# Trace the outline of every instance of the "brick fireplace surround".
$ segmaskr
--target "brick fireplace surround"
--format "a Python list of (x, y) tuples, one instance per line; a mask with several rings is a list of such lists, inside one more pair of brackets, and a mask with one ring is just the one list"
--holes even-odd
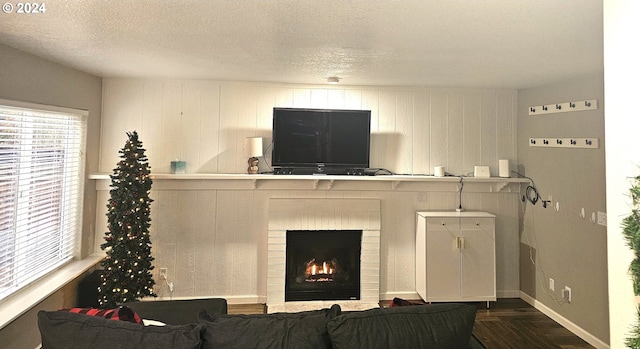
[[(380, 268), (380, 200), (374, 199), (270, 199), (268, 217), (268, 260), (267, 283), (267, 305), (269, 313), (287, 311), (303, 311), (330, 307), (333, 304), (339, 304), (343, 310), (362, 310), (378, 307), (379, 298)], [(363, 230), (361, 249), (361, 287), (360, 300), (326, 301), (304, 301), (284, 302), (285, 274), (286, 230)]]

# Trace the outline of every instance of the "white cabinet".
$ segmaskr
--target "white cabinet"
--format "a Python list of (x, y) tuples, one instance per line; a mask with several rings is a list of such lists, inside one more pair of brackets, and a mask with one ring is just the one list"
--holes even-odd
[(418, 293), (426, 302), (472, 301), (496, 301), (495, 240), (495, 216), (485, 212), (417, 212), (416, 247), (416, 289)]

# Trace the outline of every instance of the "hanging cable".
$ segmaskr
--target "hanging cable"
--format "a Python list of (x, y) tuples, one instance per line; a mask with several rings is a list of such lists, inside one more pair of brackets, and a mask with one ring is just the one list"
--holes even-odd
[(460, 180), (459, 199), (459, 205), (458, 212), (462, 212), (463, 211), (462, 206), (462, 190), (464, 185), (463, 180), (463, 176), (460, 176)]
[(526, 187), (525, 196), (530, 203), (534, 205), (538, 202), (540, 198), (539, 193), (533, 184)]
[(268, 168), (268, 171), (264, 172), (261, 172), (261, 174), (269, 173), (273, 173), (273, 169), (272, 167), (267, 160), (266, 155), (269, 150), (273, 145), (273, 142), (272, 142), (264, 149), (263, 156), (262, 155), (265, 164)]
[[(541, 198), (538, 191), (532, 178), (525, 176), (515, 171), (510, 172), (517, 174), (519, 177), (528, 179), (532, 183), (525, 189), (525, 194), (522, 199), (523, 203), (526, 200), (530, 202), (534, 206)], [(542, 199), (542, 205), (546, 209), (548, 201)]]

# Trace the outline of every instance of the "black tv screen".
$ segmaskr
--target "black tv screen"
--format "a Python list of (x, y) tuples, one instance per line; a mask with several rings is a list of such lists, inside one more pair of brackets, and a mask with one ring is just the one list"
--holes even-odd
[(371, 112), (367, 110), (339, 110), (284, 108), (274, 108), (273, 119), (273, 143), (272, 164), (276, 167), (305, 168), (316, 168), (320, 167), (331, 168), (364, 169), (369, 167), (370, 135), (370, 128)]

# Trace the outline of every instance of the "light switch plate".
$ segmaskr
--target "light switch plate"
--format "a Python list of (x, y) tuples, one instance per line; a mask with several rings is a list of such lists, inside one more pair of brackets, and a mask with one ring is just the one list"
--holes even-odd
[(597, 216), (597, 224), (604, 226), (607, 226), (607, 216), (605, 212), (598, 211)]
[(474, 169), (474, 177), (483, 178), (489, 178), (490, 176), (489, 166), (475, 166)]

